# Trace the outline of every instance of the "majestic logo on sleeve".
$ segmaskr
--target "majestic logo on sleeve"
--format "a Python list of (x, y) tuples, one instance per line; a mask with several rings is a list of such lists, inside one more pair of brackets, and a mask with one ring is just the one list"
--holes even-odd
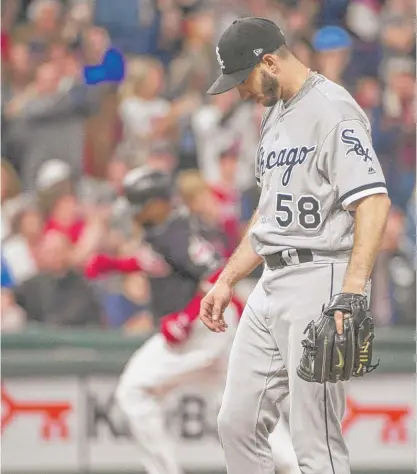
[(216, 47), (216, 54), (217, 60), (219, 64), (221, 69), (223, 70), (225, 69), (225, 65), (223, 60), (222, 59), (220, 55), (219, 48), (220, 47)]
[(353, 153), (357, 156), (361, 158), (365, 163), (373, 161), (370, 153), (370, 149), (363, 146), (361, 140), (355, 136), (355, 132), (354, 129), (344, 129), (341, 134), (341, 140), (344, 144), (349, 145), (345, 155), (346, 157)]
[(263, 176), (267, 170), (275, 168), (286, 167), (286, 168), (282, 176), (282, 185), (287, 186), (292, 176), (292, 173), (295, 167), (303, 164), (310, 155), (314, 153), (317, 147), (315, 145), (310, 147), (306, 146), (302, 146), (282, 149), (278, 152), (272, 151), (266, 156), (265, 148), (261, 147), (259, 151), (258, 164), (260, 175)]

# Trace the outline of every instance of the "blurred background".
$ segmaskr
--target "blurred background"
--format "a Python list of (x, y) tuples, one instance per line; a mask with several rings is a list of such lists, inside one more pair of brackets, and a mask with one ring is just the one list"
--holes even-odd
[[(225, 258), (233, 252), (257, 203), (259, 192), (253, 176), (262, 106), (240, 101), (236, 92), (210, 97), (204, 93), (219, 72), (214, 49), (219, 36), (234, 19), (245, 16), (267, 17), (280, 24), (287, 37), (289, 46), (307, 66), (346, 87), (370, 117), (375, 148), (385, 173), (392, 207), (384, 240), (373, 274), (372, 311), (381, 336), (378, 350), (385, 355), (385, 371), (392, 381), (385, 403), (403, 403), (395, 399), (403, 383), (407, 406), (415, 404), (410, 372), (414, 372), (416, 304), (415, 253), (416, 221), (415, 192), (416, 150), (415, 103), (415, 1), (409, 0), (1, 0), (1, 36), (2, 89), (1, 100), (1, 265), (2, 309), (1, 314), (3, 386), (9, 395), (58, 400), (70, 393), (107, 394), (111, 407), (111, 387), (127, 358), (153, 330), (148, 283), (143, 273), (117, 274), (99, 278), (90, 267), (98, 256), (130, 256), (141, 250), (141, 230), (130, 224), (120, 198), (122, 180), (129, 169), (144, 164), (171, 172), (176, 176), (178, 200), (222, 238)], [(78, 470), (108, 467), (105, 453), (128, 435), (113, 421), (106, 420), (102, 414), (104, 442), (99, 447), (57, 446), (34, 425), (34, 439), (27, 439), (33, 453), (25, 460), (19, 455), (18, 440), (26, 424), (9, 422), (3, 437), (3, 463), (10, 472), (56, 469)], [(374, 466), (369, 460), (354, 459), (355, 468), (393, 468), (396, 473), (415, 465), (409, 437), (388, 449), (379, 438), (380, 423), (390, 419), (389, 410), (375, 421), (375, 453), (385, 453)], [(104, 83), (93, 87), (83, 84), (83, 66), (99, 64), (110, 46), (119, 49), (126, 57), (126, 78), (119, 84)], [(134, 444), (126, 442), (130, 463), (110, 456), (112, 469), (136, 467)], [(194, 470), (211, 469), (210, 460), (191, 463), (190, 446), (183, 456)], [(246, 297), (260, 274), (256, 271), (238, 290)], [(391, 388), (398, 376), (397, 391)]]

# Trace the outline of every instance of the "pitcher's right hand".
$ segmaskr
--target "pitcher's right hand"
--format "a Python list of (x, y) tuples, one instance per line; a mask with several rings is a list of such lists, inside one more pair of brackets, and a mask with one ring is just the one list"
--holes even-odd
[(228, 284), (222, 281), (218, 281), (210, 290), (202, 300), (200, 308), (200, 318), (209, 329), (214, 332), (225, 332), (226, 328), (228, 327), (224, 320), (224, 311), (230, 303), (233, 295), (233, 288)]

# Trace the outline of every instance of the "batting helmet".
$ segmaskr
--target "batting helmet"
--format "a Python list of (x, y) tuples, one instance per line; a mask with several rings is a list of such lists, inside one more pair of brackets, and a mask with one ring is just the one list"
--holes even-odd
[(172, 191), (172, 184), (170, 175), (154, 169), (144, 166), (136, 168), (127, 173), (123, 185), (125, 196), (131, 207), (131, 211), (135, 214), (139, 213), (150, 200), (155, 199), (170, 199)]

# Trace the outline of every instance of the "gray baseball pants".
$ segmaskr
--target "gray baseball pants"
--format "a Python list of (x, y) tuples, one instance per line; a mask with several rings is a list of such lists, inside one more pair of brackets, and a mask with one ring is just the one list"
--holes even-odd
[(319, 317), (323, 304), (328, 302), (332, 294), (341, 292), (347, 262), (323, 262), (319, 261), (290, 266), (275, 270), (265, 269), (263, 276), (250, 296), (238, 328), (231, 352), (226, 386), (218, 421), (219, 434), (225, 455), (228, 474), (275, 474), (268, 437), (279, 419), (278, 405), (288, 396), (290, 409), (289, 418), (291, 436), (301, 474), (350, 474), (350, 467), (348, 451), (341, 430), (341, 422), (345, 409), (346, 383), (320, 384), (305, 382), (295, 373), (302, 353), (303, 332), (309, 322)]

